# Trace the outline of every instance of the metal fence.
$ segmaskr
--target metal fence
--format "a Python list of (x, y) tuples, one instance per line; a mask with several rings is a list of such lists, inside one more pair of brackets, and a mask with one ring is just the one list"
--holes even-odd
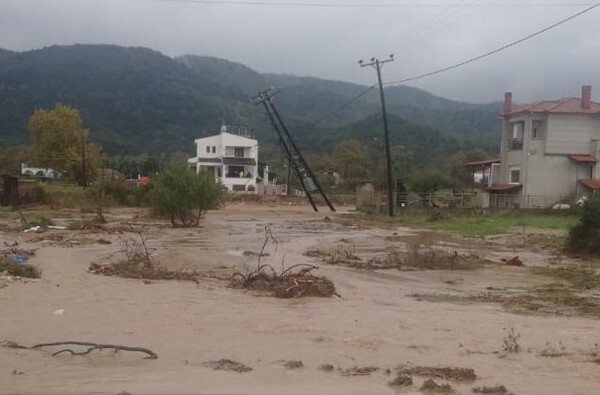
[[(522, 195), (518, 193), (508, 194), (494, 194), (481, 191), (479, 192), (458, 192), (436, 193), (423, 195), (411, 194), (399, 194), (395, 195), (396, 207), (401, 208), (433, 208), (456, 209), (489, 209), (493, 210), (534, 209), (543, 209), (547, 208), (560, 209), (566, 209), (583, 204), (587, 197), (582, 196)], [(370, 187), (358, 187), (356, 193), (356, 209), (369, 213), (376, 214), (384, 213), (387, 208), (387, 195)]]

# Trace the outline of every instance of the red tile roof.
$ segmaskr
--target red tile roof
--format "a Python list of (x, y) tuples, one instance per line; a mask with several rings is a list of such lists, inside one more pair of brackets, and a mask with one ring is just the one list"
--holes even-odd
[(493, 159), (488, 159), (480, 161), (469, 162), (464, 164), (464, 166), (471, 167), (485, 166), (490, 165), (496, 163), (500, 163), (501, 160), (499, 158), (495, 158)]
[(569, 158), (574, 161), (580, 163), (596, 163), (598, 160), (594, 157), (590, 155), (570, 155)]
[(523, 186), (520, 184), (496, 184), (486, 188), (491, 192), (498, 192), (513, 191), (521, 188)]
[(542, 101), (524, 105), (513, 108), (513, 110), (503, 115), (514, 115), (531, 112), (554, 113), (566, 113), (589, 114), (600, 114), (600, 103), (592, 102), (589, 110), (581, 107), (581, 98), (573, 97), (567, 97), (558, 100), (548, 101)]
[(579, 183), (588, 188), (591, 189), (595, 190), (600, 189), (600, 180), (592, 179), (581, 179), (580, 178)]

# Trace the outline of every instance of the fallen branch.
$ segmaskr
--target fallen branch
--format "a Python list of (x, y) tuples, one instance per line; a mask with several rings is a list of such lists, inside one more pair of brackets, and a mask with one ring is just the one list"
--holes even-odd
[(115, 351), (127, 351), (143, 353), (149, 355), (144, 359), (157, 359), (158, 355), (154, 352), (148, 349), (140, 347), (132, 347), (120, 345), (106, 344), (101, 344), (89, 342), (69, 341), (61, 341), (63, 342), (58, 342), (37, 344), (29, 348), (32, 349), (40, 349), (46, 347), (73, 345), (78, 346), (87, 346), (88, 348), (86, 351), (76, 352), (70, 349), (64, 349), (54, 352), (52, 356), (58, 355), (62, 353), (68, 352), (72, 355), (85, 355), (90, 353), (91, 351), (96, 350), (111, 349)]

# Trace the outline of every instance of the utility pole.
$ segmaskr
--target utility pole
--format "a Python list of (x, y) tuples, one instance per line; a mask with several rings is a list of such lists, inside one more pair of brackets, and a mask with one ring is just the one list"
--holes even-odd
[(86, 162), (85, 141), (85, 130), (82, 130), (81, 146), (82, 166), (82, 177), (83, 189), (87, 189), (87, 175)]
[(375, 57), (370, 58), (370, 62), (366, 63), (361, 59), (359, 63), (361, 67), (365, 67), (372, 66), (376, 69), (378, 81), (382, 111), (382, 116), (385, 140), (386, 160), (388, 192), (388, 203), (389, 215), (391, 218), (394, 214), (394, 207), (395, 205), (393, 197), (393, 193), (394, 189), (392, 173), (391, 158), (388, 126), (384, 93), (381, 75), (381, 69), (385, 63), (394, 61), (394, 55), (390, 53), (389, 58), (381, 61)]
[(288, 170), (291, 164), (306, 195), (314, 210), (318, 212), (318, 209), (312, 195), (316, 190), (322, 196), (325, 202), (332, 212), (336, 211), (333, 205), (323, 190), (308, 164), (297, 146), (293, 138), (274, 105), (271, 98), (280, 91), (267, 90), (269, 91), (259, 92), (257, 96), (250, 101), (256, 105), (263, 104), (267, 114), (274, 128), (278, 135), (280, 142), (284, 149), (288, 159)]

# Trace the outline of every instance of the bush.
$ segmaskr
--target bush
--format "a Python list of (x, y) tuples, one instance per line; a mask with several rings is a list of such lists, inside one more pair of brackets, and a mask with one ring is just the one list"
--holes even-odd
[(583, 212), (577, 224), (570, 229), (566, 247), (568, 251), (579, 253), (596, 254), (600, 254), (600, 199), (587, 200), (583, 207)]
[(43, 214), (38, 214), (33, 216), (27, 220), (27, 226), (30, 227), (39, 226), (42, 228), (46, 228), (49, 226), (51, 226), (55, 225), (54, 221), (50, 218)]
[(201, 220), (207, 211), (218, 207), (221, 199), (221, 186), (216, 183), (213, 175), (206, 172), (197, 173), (184, 166), (177, 165), (166, 168), (159, 176), (156, 181), (154, 191), (153, 207), (160, 213), (169, 217), (173, 226), (190, 227), (198, 226)]
[(139, 207), (148, 204), (149, 196), (153, 187), (152, 184), (142, 185), (138, 186), (127, 182), (123, 180), (118, 180), (113, 179), (103, 181), (90, 188), (90, 193), (93, 195), (92, 198), (96, 198), (99, 196), (107, 198), (119, 205), (131, 207)]
[(14, 262), (11, 258), (7, 257), (0, 257), (0, 273), (5, 273), (9, 275), (27, 278), (40, 278), (41, 276), (40, 270), (36, 267), (29, 264), (20, 263)]

